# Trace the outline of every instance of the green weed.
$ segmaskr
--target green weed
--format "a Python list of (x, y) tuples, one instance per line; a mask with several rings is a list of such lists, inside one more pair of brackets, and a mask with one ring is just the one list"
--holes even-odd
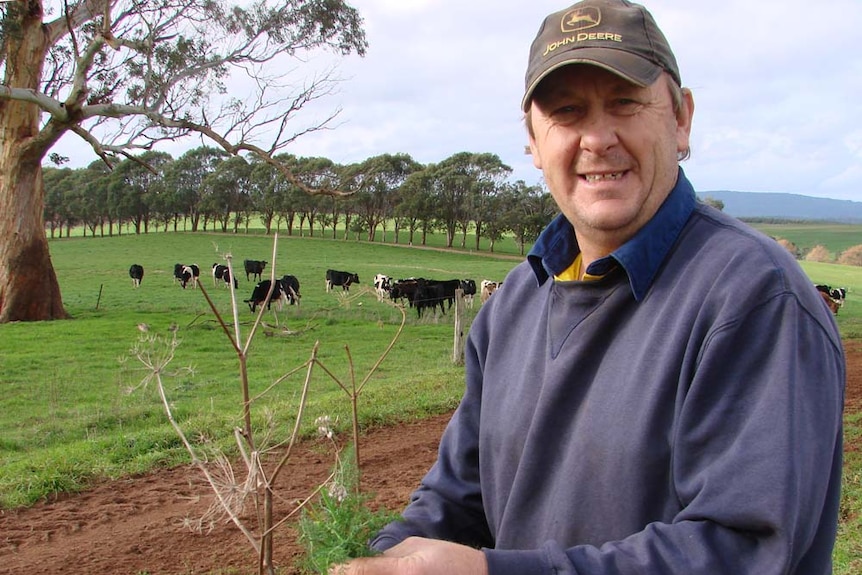
[(351, 450), (347, 449), (340, 456), (331, 480), (321, 491), (318, 499), (304, 508), (299, 523), (299, 539), (307, 552), (300, 566), (305, 572), (318, 575), (327, 575), (330, 565), (342, 563), (353, 558), (370, 556), (374, 554), (368, 546), (371, 537), (385, 525), (397, 518), (399, 514), (384, 510), (375, 511), (368, 507), (369, 496), (359, 491), (359, 478)]

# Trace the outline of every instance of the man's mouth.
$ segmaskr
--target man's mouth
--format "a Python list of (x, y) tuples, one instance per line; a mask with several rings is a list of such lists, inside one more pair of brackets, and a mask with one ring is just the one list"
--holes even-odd
[(615, 173), (597, 174), (585, 174), (583, 177), (590, 183), (594, 183), (604, 181), (611, 181), (618, 180), (624, 176), (624, 172), (613, 172)]

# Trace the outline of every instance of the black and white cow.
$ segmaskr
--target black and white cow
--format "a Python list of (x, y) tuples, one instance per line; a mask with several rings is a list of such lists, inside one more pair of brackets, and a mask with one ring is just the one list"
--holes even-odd
[(392, 285), (392, 281), (390, 277), (383, 274), (375, 274), (373, 285), (379, 301), (382, 301), (390, 296)]
[(837, 315), (839, 308), (843, 306), (846, 295), (846, 288), (834, 288), (828, 285), (820, 284), (815, 284), (815, 287), (820, 293), (827, 305), (833, 313)]
[(178, 283), (182, 283), (183, 269), (186, 265), (179, 263), (175, 263), (173, 270), (173, 277), (174, 281)]
[(350, 272), (340, 271), (330, 269), (326, 271), (326, 289), (327, 293), (331, 291), (334, 286), (341, 286), (344, 291), (349, 291), (349, 286), (354, 283), (360, 283), (358, 274)]
[[(181, 271), (179, 279), (181, 287), (185, 289), (190, 282), (192, 289), (196, 288), (199, 279), (200, 271), (199, 267), (195, 264), (191, 264), (189, 265), (183, 265)], [(175, 276), (176, 274), (176, 268), (175, 270)]]
[[(215, 286), (221, 284), (228, 288), (230, 287), (231, 281), (231, 277), (230, 268), (225, 265), (214, 263), (213, 266), (213, 281)], [(238, 281), (234, 276), (233, 281), (234, 290), (238, 288)]]
[(300, 293), (300, 284), (298, 278), (292, 275), (286, 274), (281, 279), (282, 286), (285, 291), (287, 299), (290, 305), (299, 305), (301, 296)]
[(129, 275), (132, 279), (133, 287), (137, 288), (140, 287), (144, 274), (144, 269), (141, 265), (137, 264), (132, 264), (129, 270)]
[(463, 279), (460, 283), (460, 287), (463, 292), (463, 297), (466, 304), (469, 308), (473, 308), (474, 297), (477, 293), (477, 289), (476, 282), (472, 279)]
[(250, 276), (254, 276), (259, 282), (262, 278), (262, 274), (267, 263), (266, 261), (250, 260), (244, 260), (244, 269), (247, 276), (247, 280), (250, 280)]
[(229, 281), (228, 279), (227, 283), (224, 279), (224, 274), (230, 271), (229, 270), (228, 266), (216, 263), (213, 263), (212, 268), (213, 281), (213, 285), (217, 287), (219, 284), (223, 284), (228, 285)]
[(840, 307), (844, 305), (846, 296), (846, 288), (831, 288), (829, 294), (837, 303)]
[(251, 311), (255, 312), (257, 306), (267, 305), (267, 309), (271, 309), (272, 302), (275, 302), (277, 310), (281, 310), (283, 306), (288, 300), (287, 292), (281, 280), (276, 280), (274, 285), (270, 279), (259, 282), (254, 288), (250, 298), (244, 301), (248, 304)]

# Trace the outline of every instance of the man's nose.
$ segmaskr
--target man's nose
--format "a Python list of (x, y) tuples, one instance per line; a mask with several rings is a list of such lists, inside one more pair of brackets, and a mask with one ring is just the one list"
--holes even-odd
[(580, 149), (597, 154), (602, 154), (614, 146), (619, 142), (616, 128), (616, 124), (612, 116), (603, 110), (599, 109), (592, 109), (580, 124), (581, 135), (580, 136)]

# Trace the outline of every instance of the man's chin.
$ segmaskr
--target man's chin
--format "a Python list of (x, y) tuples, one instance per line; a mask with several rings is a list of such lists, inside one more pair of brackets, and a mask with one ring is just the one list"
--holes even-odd
[(590, 227), (597, 231), (612, 232), (626, 228), (632, 223), (633, 217), (628, 208), (621, 202), (603, 202), (608, 205), (596, 206), (585, 215), (583, 222)]

